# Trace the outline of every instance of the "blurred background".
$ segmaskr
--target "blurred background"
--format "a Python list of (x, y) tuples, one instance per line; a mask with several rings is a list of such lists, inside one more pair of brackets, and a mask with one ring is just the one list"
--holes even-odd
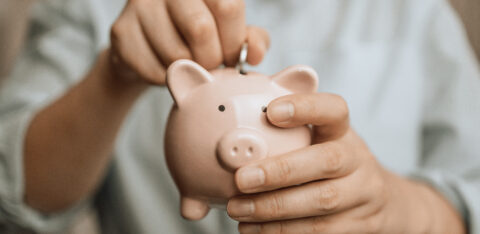
[[(29, 11), (32, 5), (35, 4), (35, 0), (0, 0), (0, 86), (2, 80), (9, 74), (15, 62), (16, 56), (22, 48), (23, 39), (29, 27)], [(472, 47), (476, 54), (477, 58), (480, 62), (480, 0), (450, 0), (452, 6), (457, 10), (458, 16), (462, 19)], [(69, 233), (75, 234), (86, 233), (98, 233), (98, 228), (96, 222), (96, 216), (94, 210), (89, 210), (84, 215), (79, 217), (75, 225), (71, 229)]]
[[(25, 34), (28, 29), (29, 10), (36, 0), (0, 0), (0, 79), (8, 74), (15, 60), (16, 55), (21, 48), (23, 39)], [(478, 59), (480, 59), (480, 1), (476, 0), (450, 0), (451, 4), (457, 11), (464, 24), (470, 40), (471, 44), (474, 49)]]

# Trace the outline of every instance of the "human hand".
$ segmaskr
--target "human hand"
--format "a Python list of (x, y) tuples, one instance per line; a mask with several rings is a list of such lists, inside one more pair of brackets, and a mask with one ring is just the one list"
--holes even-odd
[(243, 0), (129, 0), (121, 14), (114, 24), (111, 30), (111, 48), (110, 53), (112, 70), (114, 75), (127, 80), (141, 81), (161, 85), (165, 84), (165, 70), (173, 62), (179, 59), (191, 59), (208, 69), (213, 69), (222, 64), (229, 66), (235, 65), (238, 59), (242, 44), (248, 40), (249, 48), (247, 62), (253, 65), (260, 63), (269, 45), (269, 38), (267, 32), (260, 28), (246, 25), (245, 18), (245, 8)]
[(377, 161), (364, 142), (349, 125), (348, 107), (343, 99), (335, 95), (319, 93), (315, 94), (298, 94), (282, 97), (273, 101), (267, 108), (267, 116), (271, 123), (280, 127), (287, 128), (309, 124), (313, 124), (313, 145), (281, 156), (269, 158), (243, 167), (236, 172), (235, 179), (239, 190), (246, 194), (230, 200), (227, 207), (229, 215), (240, 222), (238, 230), (242, 233), (407, 233), (464, 233), (464, 228), (461, 219), (451, 206), (438, 194), (426, 186), (397, 176), (383, 168)]

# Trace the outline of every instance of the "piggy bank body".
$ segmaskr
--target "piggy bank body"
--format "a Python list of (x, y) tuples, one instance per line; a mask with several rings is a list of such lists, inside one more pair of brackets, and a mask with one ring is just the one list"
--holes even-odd
[(217, 205), (225, 205), (229, 198), (240, 194), (234, 183), (234, 173), (236, 169), (256, 160), (279, 155), (307, 146), (311, 143), (310, 130), (307, 126), (289, 129), (278, 128), (269, 123), (265, 112), (269, 102), (278, 97), (294, 93), (315, 92), (317, 87), (317, 77), (313, 70), (304, 66), (291, 67), (271, 77), (256, 73), (241, 74), (233, 68), (220, 69), (208, 72), (194, 62), (187, 60), (179, 60), (170, 66), (167, 72), (167, 85), (175, 102), (169, 117), (165, 138), (165, 154), (168, 167), (181, 195), (181, 214), (188, 219), (195, 220), (203, 218), (211, 207)]

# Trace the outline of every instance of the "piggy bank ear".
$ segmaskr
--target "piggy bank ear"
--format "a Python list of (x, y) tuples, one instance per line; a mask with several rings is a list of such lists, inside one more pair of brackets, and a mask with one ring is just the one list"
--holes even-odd
[(168, 67), (166, 81), (169, 90), (176, 104), (180, 106), (184, 99), (196, 88), (206, 83), (212, 82), (213, 78), (210, 73), (198, 64), (190, 60), (183, 59), (175, 62)]
[(273, 76), (273, 82), (286, 89), (294, 93), (303, 93), (316, 92), (318, 87), (318, 78), (317, 74), (311, 67), (299, 65), (289, 67), (278, 73)]

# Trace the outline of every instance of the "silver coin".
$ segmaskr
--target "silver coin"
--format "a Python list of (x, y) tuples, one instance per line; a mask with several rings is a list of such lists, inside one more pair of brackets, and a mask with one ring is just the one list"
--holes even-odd
[(247, 62), (248, 50), (248, 43), (244, 43), (242, 46), (240, 54), (238, 63), (237, 68), (241, 74), (246, 74), (245, 67)]

